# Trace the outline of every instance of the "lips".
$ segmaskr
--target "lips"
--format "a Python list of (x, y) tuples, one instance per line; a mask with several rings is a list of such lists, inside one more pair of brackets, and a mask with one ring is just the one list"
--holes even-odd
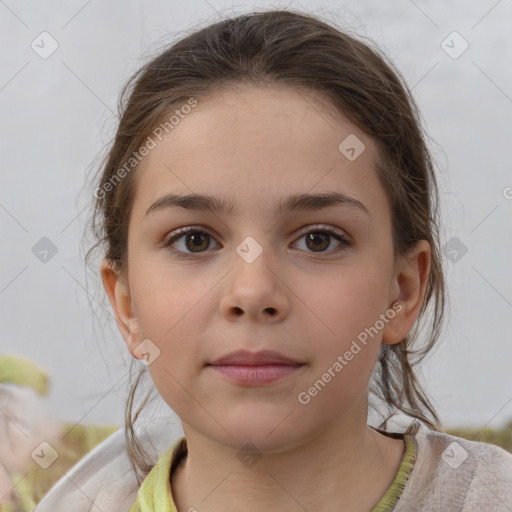
[(255, 353), (244, 350), (229, 353), (221, 357), (206, 365), (216, 375), (218, 375), (232, 384), (245, 387), (249, 387), (270, 385), (282, 380), (290, 379), (294, 375), (298, 374), (305, 364), (293, 358), (272, 350), (265, 350)]
[(277, 364), (284, 365), (292, 365), (296, 366), (304, 364), (297, 360), (272, 350), (265, 350), (254, 353), (244, 350), (240, 351), (232, 352), (225, 355), (208, 364), (210, 366), (230, 365), (251, 366), (256, 366)]

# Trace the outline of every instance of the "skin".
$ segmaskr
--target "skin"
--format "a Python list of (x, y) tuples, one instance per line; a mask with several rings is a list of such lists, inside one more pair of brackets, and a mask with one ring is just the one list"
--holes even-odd
[[(368, 384), (382, 343), (396, 344), (408, 334), (418, 316), (423, 301), (430, 264), (430, 245), (421, 240), (405, 258), (393, 258), (390, 204), (373, 167), (378, 154), (374, 142), (341, 114), (328, 113), (320, 99), (281, 87), (244, 87), (225, 89), (201, 101), (144, 159), (137, 170), (136, 194), (129, 226), (127, 275), (116, 275), (106, 259), (101, 266), (101, 276), (120, 331), (133, 358), (141, 341), (148, 338), (161, 352), (148, 367), (153, 381), (164, 401), (181, 417), (189, 453), (172, 477), (172, 490), (179, 512), (195, 507), (198, 511), (336, 511), (367, 512), (379, 501), (393, 481), (403, 455), (404, 441), (385, 436), (367, 426)], [(306, 363), (298, 372), (271, 384), (248, 387), (232, 383), (204, 364), (237, 349), (273, 349)], [(274, 203), (291, 193), (318, 192), (340, 191), (364, 203), (370, 215), (346, 206), (273, 216)], [(353, 341), (398, 300), (403, 307), (306, 406), (298, 402), (298, 394), (309, 389), (350, 347)], [(235, 211), (229, 215), (172, 208), (144, 216), (149, 205), (166, 193), (204, 193), (235, 201)], [(172, 246), (192, 256), (181, 260), (162, 245), (171, 233), (184, 226), (194, 226), (211, 235), (196, 248), (183, 237)], [(329, 246), (320, 242), (307, 244), (303, 227), (318, 233), (314, 223), (340, 230), (353, 245), (343, 248), (333, 237)], [(349, 161), (337, 148), (349, 134), (355, 134), (367, 147), (355, 161)], [(264, 250), (256, 260), (248, 264), (235, 250), (247, 236), (253, 237)], [(249, 468), (236, 457), (239, 449), (251, 441), (263, 456)]]

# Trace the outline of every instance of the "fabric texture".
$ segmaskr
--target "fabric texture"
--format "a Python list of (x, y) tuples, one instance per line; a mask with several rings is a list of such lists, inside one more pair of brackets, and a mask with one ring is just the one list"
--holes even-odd
[(413, 436), (409, 435), (405, 435), (404, 438), (406, 446), (404, 454), (396, 476), (392, 484), (386, 493), (371, 512), (385, 512), (392, 511), (399, 499), (404, 489), (417, 457), (418, 446)]
[(413, 467), (406, 486), (394, 510), (398, 512), (426, 512), (512, 512), (512, 454), (499, 447), (490, 444), (468, 440), (442, 433), (426, 430), (416, 436), (419, 443), (419, 449), (417, 461)]
[(174, 442), (171, 446), (162, 456), (143, 482), (139, 490), (136, 501), (129, 511), (131, 512), (162, 511), (169, 512), (177, 512), (172, 495), (170, 484), (170, 476), (177, 465), (186, 454), (186, 439), (183, 437)]
[[(494, 445), (465, 439), (430, 430), (417, 422), (418, 431), (404, 436), (403, 432), (386, 432), (387, 435), (402, 437), (406, 440), (406, 450), (394, 482), (372, 512), (512, 512), (512, 454)], [(34, 512), (137, 512), (176, 512), (170, 487), (170, 472), (186, 454), (184, 438), (172, 434), (168, 424), (158, 428), (152, 427), (141, 441), (150, 454), (154, 465), (141, 484), (136, 481), (127, 456), (122, 428), (106, 440), (75, 466), (47, 495), (36, 508)], [(407, 445), (407, 436), (411, 442)]]

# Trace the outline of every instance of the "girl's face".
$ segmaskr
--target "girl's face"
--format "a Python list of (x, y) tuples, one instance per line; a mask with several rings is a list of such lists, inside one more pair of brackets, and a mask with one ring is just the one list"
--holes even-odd
[[(181, 418), (186, 434), (192, 430), (236, 448), (250, 441), (263, 451), (278, 451), (298, 445), (327, 429), (366, 421), (368, 385), (382, 342), (397, 343), (408, 333), (419, 309), (423, 288), (413, 277), (399, 276), (401, 269), (393, 258), (392, 233), (389, 202), (375, 172), (376, 148), (370, 137), (340, 115), (334, 120), (311, 96), (286, 89), (252, 87), (226, 91), (199, 103), (160, 141), (153, 135), (155, 145), (137, 168), (136, 195), (129, 225), (127, 286), (120, 280), (108, 291), (108, 266), (102, 266), (102, 273), (119, 325), (132, 355), (148, 354), (149, 372), (162, 398)], [(303, 364), (284, 377), (264, 385), (236, 382), (207, 364), (236, 350), (274, 350)], [(228, 204), (226, 211), (211, 211), (204, 200), (189, 201), (182, 207), (161, 200), (168, 195), (209, 195), (213, 205)], [(289, 201), (305, 195), (334, 194), (352, 199), (322, 207), (319, 200)], [(183, 235), (165, 246), (178, 229), (193, 226), (195, 235)], [(390, 308), (396, 299), (407, 305), (400, 312)], [(289, 211), (276, 208), (291, 204), (297, 206)]]

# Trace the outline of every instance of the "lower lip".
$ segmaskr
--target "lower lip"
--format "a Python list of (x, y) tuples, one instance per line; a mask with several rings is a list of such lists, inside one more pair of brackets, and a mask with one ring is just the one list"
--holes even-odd
[(221, 373), (237, 383), (248, 385), (259, 385), (271, 383), (287, 376), (295, 372), (304, 365), (299, 364), (295, 365), (279, 364), (270, 364), (266, 365), (208, 365), (214, 370)]

